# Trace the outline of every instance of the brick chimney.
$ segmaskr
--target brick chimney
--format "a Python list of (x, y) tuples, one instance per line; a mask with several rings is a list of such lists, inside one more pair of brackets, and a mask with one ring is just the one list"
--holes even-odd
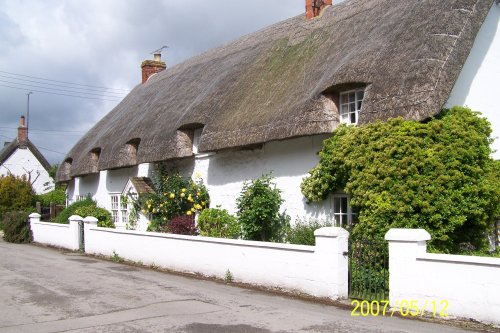
[(26, 117), (22, 116), (20, 118), (20, 125), (18, 128), (18, 135), (17, 139), (20, 145), (21, 144), (22, 145), (27, 143), (28, 139), (28, 129), (25, 125), (25, 118)]
[(313, 18), (319, 16), (322, 10), (326, 7), (332, 5), (332, 0), (306, 0), (306, 17), (308, 20)]
[(161, 61), (161, 53), (155, 53), (154, 56), (154, 60), (147, 60), (143, 61), (141, 65), (142, 71), (142, 84), (144, 84), (149, 78), (149, 77), (166, 69), (166, 67), (167, 67), (165, 62)]

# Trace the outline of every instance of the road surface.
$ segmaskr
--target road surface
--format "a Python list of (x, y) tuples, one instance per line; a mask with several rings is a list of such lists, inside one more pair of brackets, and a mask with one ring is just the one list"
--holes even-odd
[(201, 333), (206, 332), (224, 333), (229, 332), (253, 333), (288, 332), (437, 332), (442, 333), (466, 331), (458, 328), (412, 320), (384, 317), (352, 317), (350, 311), (329, 305), (318, 304), (283, 296), (233, 286), (206, 280), (201, 280), (113, 262), (39, 246), (11, 244), (0, 240), (0, 332), (175, 332)]

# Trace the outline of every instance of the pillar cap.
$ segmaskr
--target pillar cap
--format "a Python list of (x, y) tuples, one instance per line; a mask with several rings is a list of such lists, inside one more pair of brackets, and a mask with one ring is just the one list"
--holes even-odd
[(96, 224), (97, 224), (98, 220), (97, 218), (90, 216), (88, 216), (83, 219), (83, 220), (85, 223)]
[(385, 240), (389, 241), (393, 241), (412, 242), (427, 241), (431, 239), (431, 235), (427, 231), (423, 229), (409, 229), (393, 228), (388, 231), (385, 236)]
[(77, 215), (74, 215), (70, 216), (68, 220), (71, 221), (81, 221), (83, 218), (81, 216)]
[(323, 227), (314, 231), (314, 236), (317, 237), (332, 237), (349, 236), (349, 232), (346, 230), (340, 227)]
[(35, 213), (31, 213), (29, 216), (29, 218), (41, 218), (41, 215), (39, 213), (33, 212)]

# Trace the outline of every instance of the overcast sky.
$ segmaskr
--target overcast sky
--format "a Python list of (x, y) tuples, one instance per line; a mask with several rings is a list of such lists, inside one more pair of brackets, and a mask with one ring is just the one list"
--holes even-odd
[[(170, 67), (204, 51), (271, 24), (304, 13), (304, 0), (182, 0), (105, 0), (0, 0), (0, 142), (11, 141), (16, 136), (20, 116), (27, 113), (27, 92), (34, 92), (30, 97), (30, 138), (51, 163), (58, 163), (84, 133), (115, 106), (120, 99), (141, 80), (140, 64), (143, 60), (152, 58), (151, 52), (164, 45), (170, 46), (161, 56)], [(62, 95), (80, 95), (88, 98), (77, 98)], [(47, 91), (57, 94), (46, 94), (41, 91)]]

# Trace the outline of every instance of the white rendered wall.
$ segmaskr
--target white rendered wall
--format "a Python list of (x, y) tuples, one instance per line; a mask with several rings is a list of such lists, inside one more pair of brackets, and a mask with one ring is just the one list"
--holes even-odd
[(319, 160), (317, 153), (321, 150), (323, 140), (331, 135), (319, 135), (271, 142), (264, 145), (262, 149), (242, 151), (233, 151), (219, 152), (213, 155), (204, 155), (196, 156), (194, 166), (186, 168), (187, 173), (194, 177), (201, 176), (208, 188), (211, 200), (211, 206), (220, 205), (231, 213), (236, 213), (236, 199), (240, 194), (244, 181), (254, 179), (272, 171), (277, 187), (282, 190), (282, 197), (285, 201), (281, 208), (287, 212), (292, 218), (292, 222), (298, 218), (316, 218), (322, 220), (330, 220), (330, 204), (328, 200), (320, 204), (307, 204), (299, 188), (303, 178), (308, 175), (309, 170), (315, 166)]
[(472, 318), (479, 321), (500, 325), (500, 258), (436, 254), (426, 253), (426, 241), (430, 239), (430, 235), (423, 229), (390, 229), (385, 238), (389, 241), (389, 297), (391, 305), (399, 309), (403, 301), (410, 303), (413, 299), (421, 310), (425, 308), (429, 312), (434, 312), (433, 303), (435, 301), (437, 318), (444, 305), (443, 300), (449, 304), (444, 313), (454, 317)]
[(139, 168), (135, 167), (125, 168), (113, 170), (107, 170), (101, 171), (97, 174), (93, 174), (80, 177), (76, 177), (69, 182), (67, 190), (68, 200), (70, 203), (75, 202), (79, 195), (90, 195), (98, 204), (99, 206), (111, 211), (111, 203), (110, 194), (121, 194), (129, 178), (137, 176)]
[[(240, 194), (244, 181), (254, 179), (272, 171), (277, 187), (282, 190), (282, 197), (285, 201), (281, 208), (292, 217), (292, 223), (298, 219), (315, 219), (332, 222), (329, 199), (321, 203), (307, 204), (301, 192), (300, 185), (303, 179), (319, 160), (317, 153), (321, 150), (323, 141), (331, 135), (318, 135), (265, 143), (261, 149), (238, 151), (225, 151), (216, 153), (198, 154), (193, 158), (188, 158), (167, 162), (167, 167), (178, 169), (181, 174), (195, 179), (201, 177), (208, 189), (211, 200), (211, 208), (219, 205), (232, 213), (236, 213), (236, 200)], [(150, 176), (154, 171), (152, 165), (144, 164), (137, 167), (103, 171), (98, 174), (75, 178), (68, 185), (68, 197), (73, 200), (79, 195), (90, 193), (99, 205), (109, 210), (111, 209), (110, 194), (122, 192), (129, 178), (139, 176)], [(139, 230), (146, 230), (141, 227)], [(139, 225), (144, 226), (144, 222)]]
[(111, 256), (115, 253), (126, 260), (139, 261), (147, 265), (155, 265), (177, 271), (198, 273), (207, 276), (223, 278), (229, 269), (235, 281), (304, 292), (318, 297), (341, 298), (347, 297), (348, 287), (348, 268), (347, 257), (342, 254), (347, 250), (348, 232), (341, 228), (321, 228), (315, 232), (317, 246), (307, 246), (214, 238), (197, 236), (190, 236), (100, 228), (85, 224), (85, 252), (95, 254)]
[[(31, 180), (34, 191), (38, 194), (46, 193), (54, 188), (54, 184), (53, 180), (43, 166), (28, 148), (22, 149), (18, 148), (0, 167), (0, 175), (6, 175), (10, 173), (16, 176), (20, 176), (24, 175), (28, 178), (31, 173)], [(49, 186), (45, 186), (46, 182)]]
[(492, 147), (497, 151), (492, 155), (496, 159), (500, 159), (500, 105), (499, 101), (500, 83), (500, 4), (493, 4), (491, 9), (486, 19), (477, 36), (473, 47), (446, 104), (446, 108), (455, 105), (460, 105), (467, 106), (476, 111), (479, 111), (491, 122), (493, 130), (492, 137), (497, 137)]
[(78, 221), (82, 219), (77, 216), (70, 217), (69, 224), (61, 224), (49, 222), (40, 222), (40, 214), (36, 213), (30, 214), (30, 226), (32, 233), (34, 242), (73, 250), (79, 250), (79, 230)]

